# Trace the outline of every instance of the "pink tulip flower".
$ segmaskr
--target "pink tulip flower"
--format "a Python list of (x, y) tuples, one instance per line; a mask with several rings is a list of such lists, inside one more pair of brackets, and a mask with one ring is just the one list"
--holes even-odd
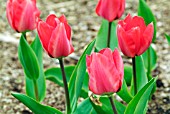
[(133, 57), (138, 56), (142, 54), (147, 50), (150, 45), (152, 41), (154, 30), (153, 23), (150, 23), (147, 27), (146, 25), (143, 18), (138, 16), (133, 17), (129, 14), (125, 19), (118, 22), (117, 32), (118, 38), (118, 40), (119, 46), (124, 55), (128, 56), (129, 57)]
[(10, 25), (15, 31), (20, 32), (24, 32), (34, 30), (36, 27), (36, 23), (40, 15), (40, 12), (36, 6), (36, 0), (8, 0), (7, 2), (6, 13), (8, 21)]
[(71, 41), (71, 29), (64, 15), (58, 18), (53, 14), (52, 14), (47, 17), (46, 22), (40, 20), (37, 25), (38, 34), (40, 38), (42, 44), (44, 48), (49, 55), (50, 56), (54, 58), (66, 57), (74, 51)]
[(123, 82), (124, 70), (123, 61), (117, 49), (115, 49), (113, 53), (111, 50), (112, 49), (106, 48), (97, 53), (93, 53), (89, 56), (86, 57), (86, 63), (89, 76), (89, 90), (90, 90), (95, 94), (100, 95), (105, 94), (109, 94), (114, 92), (118, 92), (119, 91), (121, 87)]
[(112, 22), (112, 21), (121, 17), (124, 11), (125, 7), (125, 0), (99, 0), (99, 1), (96, 8), (96, 12), (97, 14), (110, 22)]

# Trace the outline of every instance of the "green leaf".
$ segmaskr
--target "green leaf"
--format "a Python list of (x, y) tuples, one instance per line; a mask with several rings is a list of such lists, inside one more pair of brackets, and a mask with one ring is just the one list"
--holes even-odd
[(33, 113), (38, 114), (62, 114), (62, 112), (56, 109), (49, 106), (46, 106), (41, 104), (37, 102), (33, 99), (23, 94), (17, 93), (12, 93), (13, 96), (20, 101), (31, 110), (32, 110)]
[(129, 103), (133, 97), (132, 96), (129, 92), (125, 81), (124, 79), (123, 84), (121, 90), (117, 93), (122, 99), (123, 100), (127, 103)]
[(154, 78), (152, 79), (138, 92), (130, 102), (127, 107), (125, 111), (125, 114), (144, 114), (144, 113), (148, 99), (155, 83), (157, 78)]
[(125, 65), (124, 68), (124, 78), (128, 87), (129, 86), (131, 85), (132, 75), (133, 77), (132, 68), (130, 65)]
[[(108, 97), (100, 97), (100, 101), (98, 101), (102, 103), (102, 106), (98, 105), (97, 105), (91, 101), (93, 108), (96, 110), (97, 114), (114, 114), (112, 108), (110, 101)], [(115, 100), (114, 99), (114, 103), (117, 110), (118, 114), (124, 114), (124, 112), (126, 108), (124, 105), (119, 102)]]
[[(63, 87), (64, 86), (63, 83), (62, 75), (61, 68), (59, 68), (53, 67), (55, 68), (51, 68), (47, 69), (44, 73), (45, 73), (46, 80), (47, 79)], [(65, 66), (64, 70), (65, 68), (65, 70), (67, 82), (70, 80), (70, 77), (75, 67), (76, 66)]]
[(92, 50), (95, 43), (95, 40), (91, 42), (86, 49), (80, 58), (80, 59), (77, 64), (71, 76), (69, 83), (69, 91), (71, 104), (72, 110), (73, 113), (74, 111), (77, 106), (77, 101), (80, 95), (84, 79), (86, 72), (86, 55), (91, 53)]
[(165, 35), (166, 40), (167, 38), (167, 40), (170, 47), (170, 36), (166, 34)]
[(138, 15), (143, 17), (145, 21), (145, 22), (147, 25), (152, 22), (153, 22), (154, 26), (154, 34), (152, 42), (154, 42), (156, 39), (156, 30), (157, 32), (156, 23), (156, 19), (153, 14), (151, 10), (145, 1), (146, 0), (139, 0)]
[[(46, 90), (46, 86), (44, 74), (43, 67), (43, 60), (42, 62), (43, 54), (43, 49), (40, 41), (38, 37), (38, 34), (33, 42), (32, 41), (31, 47), (35, 53), (38, 59), (39, 65), (40, 65), (40, 69), (39, 76), (37, 80), (38, 95), (38, 99), (40, 102), (43, 101), (44, 97), (45, 99)], [(25, 78), (26, 82), (26, 91), (27, 95), (35, 99), (36, 99), (35, 93), (33, 80), (32, 80), (27, 77)]]
[(149, 54), (148, 51), (150, 51), (150, 70), (154, 70), (156, 68), (157, 60), (157, 56), (155, 51), (152, 46), (153, 45), (151, 45), (146, 52), (142, 54), (142, 55), (144, 62), (145, 68), (148, 69), (148, 58)]
[[(148, 83), (148, 79), (146, 73), (144, 64), (142, 56), (136, 56), (136, 70), (137, 84), (137, 91), (139, 91)], [(134, 84), (132, 79), (131, 90), (132, 95), (134, 95)]]
[[(46, 70), (45, 73), (46, 79), (51, 81), (55, 83), (56, 84), (57, 84), (63, 87), (63, 83), (61, 69), (59, 68), (50, 68)], [(83, 86), (81, 91), (81, 95), (80, 96), (84, 98), (87, 98), (88, 96), (88, 81), (89, 79), (87, 71), (86, 74), (84, 78)], [(70, 79), (70, 77), (71, 75), (75, 67), (76, 66), (66, 66), (65, 69), (66, 76), (67, 80), (68, 83)]]
[[(96, 38), (96, 45), (95, 43), (96, 48), (98, 51), (102, 49), (107, 47), (108, 30), (109, 23), (108, 21), (103, 19), (102, 22), (100, 29)], [(110, 48), (113, 50), (118, 47), (118, 43), (116, 31), (116, 25), (113, 21), (112, 23), (111, 28), (110, 44)]]
[(93, 108), (91, 104), (91, 102), (89, 98), (86, 99), (78, 105), (77, 109), (76, 110), (73, 114), (97, 114), (95, 110)]
[(37, 80), (39, 76), (39, 72), (40, 70), (37, 58), (34, 52), (25, 39), (23, 35), (22, 35), (20, 39), (20, 41), (18, 49), (18, 53), (19, 59), (21, 63), (24, 70), (25, 74), (29, 79), (33, 80)]

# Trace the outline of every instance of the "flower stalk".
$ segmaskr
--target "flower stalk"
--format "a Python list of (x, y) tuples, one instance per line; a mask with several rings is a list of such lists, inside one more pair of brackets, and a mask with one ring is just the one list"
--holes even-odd
[(114, 102), (112, 98), (112, 96), (110, 96), (109, 99), (113, 110), (114, 114), (118, 114), (118, 113), (115, 106)]
[(70, 110), (70, 103), (69, 94), (68, 87), (67, 83), (66, 76), (64, 69), (63, 59), (61, 58), (57, 60), (59, 60), (60, 67), (62, 72), (62, 76), (63, 80), (65, 93), (66, 103), (66, 111), (67, 113), (65, 114), (70, 114), (71, 113)]
[(108, 29), (108, 34), (107, 43), (107, 47), (110, 48), (110, 41), (111, 37), (110, 39), (111, 35), (111, 26), (112, 22), (109, 22)]
[(132, 58), (133, 70), (133, 75), (134, 89), (134, 95), (136, 95), (137, 91), (137, 82), (136, 69), (136, 61), (135, 57)]

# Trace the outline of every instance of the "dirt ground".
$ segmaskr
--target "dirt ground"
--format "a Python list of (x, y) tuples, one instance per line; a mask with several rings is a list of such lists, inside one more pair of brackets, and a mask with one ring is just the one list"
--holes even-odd
[[(23, 71), (20, 64), (18, 60), (17, 50), (20, 34), (12, 30), (8, 23), (6, 19), (6, 14), (5, 10), (6, 4), (4, 0), (0, 0), (1, 5), (0, 12), (1, 13), (0, 18), (0, 114), (31, 114), (31, 112), (21, 103), (10, 95), (10, 92), (14, 91), (16, 92), (25, 93), (24, 88), (24, 76)], [(82, 53), (86, 45), (93, 39), (94, 39), (100, 26), (101, 18), (97, 16), (95, 12), (95, 7), (98, 0), (37, 0), (37, 5), (41, 11), (41, 16), (44, 20), (49, 13), (54, 13), (59, 16), (62, 14), (65, 14), (72, 28), (72, 35), (73, 43), (75, 50), (73, 54), (65, 59), (65, 64), (75, 64)], [(153, 75), (158, 75), (157, 85), (157, 89), (149, 104), (148, 114), (170, 114), (170, 51), (170, 47), (164, 37), (165, 32), (170, 35), (170, 18), (170, 0), (147, 0), (157, 20), (157, 38), (156, 42), (154, 46), (156, 50), (158, 57), (158, 62), (156, 70)], [(64, 90), (60, 87), (51, 82), (47, 81), (47, 94), (45, 99), (43, 102), (44, 104), (52, 106), (61, 110), (64, 110), (64, 95), (63, 97)], [(129, 12), (133, 15), (137, 15), (137, 8), (138, 0), (126, 0), (126, 9), (124, 15), (121, 17), (124, 18)], [(44, 53), (44, 69), (54, 66), (59, 63), (50, 58)], [(36, 31), (28, 34), (28, 38), (32, 39)]]

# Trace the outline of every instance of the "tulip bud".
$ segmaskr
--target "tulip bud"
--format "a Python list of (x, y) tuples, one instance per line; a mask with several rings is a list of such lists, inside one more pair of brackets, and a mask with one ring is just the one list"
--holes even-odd
[(111, 50), (112, 49), (106, 48), (97, 53), (93, 53), (89, 56), (86, 57), (86, 63), (89, 76), (89, 90), (90, 90), (95, 94), (100, 95), (105, 94), (109, 94), (114, 92), (118, 92), (119, 91), (121, 87), (123, 82), (124, 70), (123, 62), (121, 57), (117, 49), (115, 49), (113, 53)]
[(34, 30), (36, 28), (36, 24), (37, 20), (38, 19), (40, 15), (40, 11), (37, 9), (36, 4), (36, 0), (8, 0), (7, 2), (6, 13), (8, 21), (10, 25), (15, 31), (20, 32), (24, 32)]
[(40, 20), (38, 23), (37, 27), (38, 33), (39, 36), (42, 44), (44, 48), (49, 55), (50, 56), (54, 58), (66, 57), (74, 51), (71, 41), (71, 28), (68, 24), (66, 19), (64, 15), (58, 18), (53, 14), (52, 14), (47, 17), (46, 22)]
[(112, 21), (121, 17), (124, 11), (125, 7), (125, 0), (99, 0), (99, 1), (96, 8), (96, 12), (97, 14), (110, 22), (112, 22)]
[(154, 31), (153, 24), (154, 23), (150, 23), (147, 27), (146, 25), (143, 18), (138, 16), (133, 17), (129, 14), (125, 19), (118, 22), (117, 32), (118, 38), (118, 40), (119, 46), (124, 55), (131, 57), (133, 57), (138, 56), (142, 54), (147, 50), (150, 45), (152, 41)]

